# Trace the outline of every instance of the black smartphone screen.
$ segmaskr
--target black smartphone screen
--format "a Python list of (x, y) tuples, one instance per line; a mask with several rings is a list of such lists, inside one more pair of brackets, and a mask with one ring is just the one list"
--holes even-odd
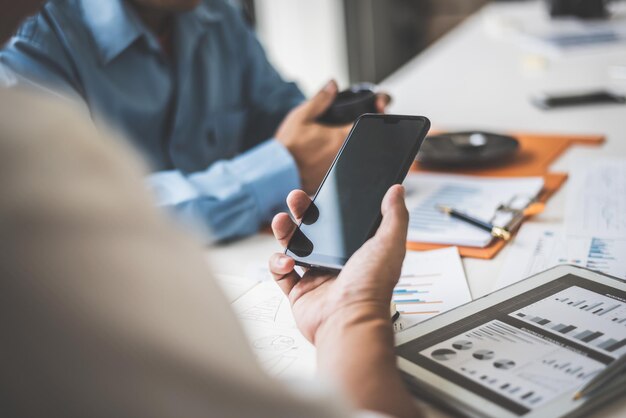
[(360, 116), (355, 124), (290, 242), (286, 251), (300, 265), (340, 269), (350, 257), (375, 231), (381, 219), (380, 209), (383, 197), (390, 187), (403, 181), (430, 126), (429, 120), (423, 117), (390, 115), (368, 115)]

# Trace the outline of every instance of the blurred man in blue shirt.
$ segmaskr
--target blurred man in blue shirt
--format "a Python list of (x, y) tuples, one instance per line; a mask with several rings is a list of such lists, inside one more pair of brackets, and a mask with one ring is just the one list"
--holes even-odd
[(220, 0), (49, 0), (39, 14), (26, 21), (0, 54), (0, 62), (24, 80), (49, 87), (85, 102), (95, 120), (103, 121), (121, 131), (145, 156), (154, 172), (148, 179), (160, 204), (172, 210), (181, 218), (197, 225), (214, 241), (252, 234), (283, 207), (285, 197), (291, 189), (301, 188), (310, 193), (315, 191), (346, 135), (347, 128), (329, 128), (314, 122), (335, 97), (337, 86), (332, 81), (307, 103), (295, 84), (285, 82), (269, 63), (261, 46), (236, 9)]

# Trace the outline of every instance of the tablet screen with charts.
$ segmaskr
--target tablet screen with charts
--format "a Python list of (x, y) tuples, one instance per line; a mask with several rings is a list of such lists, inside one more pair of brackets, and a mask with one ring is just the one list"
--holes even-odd
[(604, 391), (591, 399), (572, 400), (576, 391), (620, 356), (626, 354), (626, 282), (573, 266), (560, 266), (537, 275), (425, 322), (399, 335), (397, 339), (397, 351), (399, 366), (415, 389), (468, 416), (508, 417), (562, 416), (586, 412), (617, 394), (625, 385)]

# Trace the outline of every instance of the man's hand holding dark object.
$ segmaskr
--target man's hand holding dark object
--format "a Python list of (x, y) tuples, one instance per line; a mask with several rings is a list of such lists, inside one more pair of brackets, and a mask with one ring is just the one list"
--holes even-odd
[[(308, 194), (314, 194), (350, 131), (352, 123), (341, 126), (331, 126), (322, 124), (317, 121), (318, 117), (324, 113), (336, 98), (338, 91), (337, 83), (331, 80), (313, 97), (290, 112), (279, 127), (275, 135), (276, 139), (285, 146), (294, 158), (299, 169), (303, 190)], [(389, 101), (389, 95), (379, 94), (376, 99), (376, 108), (379, 113), (384, 113), (385, 108)]]
[(334, 81), (331, 81), (313, 97), (290, 112), (279, 127), (275, 136), (278, 141), (284, 145), (294, 158), (299, 169), (303, 190), (309, 194), (313, 194), (321, 182), (351, 128), (352, 124), (339, 127), (331, 127), (322, 125), (316, 122), (317, 117), (325, 111), (335, 98), (338, 90), (337, 85)]

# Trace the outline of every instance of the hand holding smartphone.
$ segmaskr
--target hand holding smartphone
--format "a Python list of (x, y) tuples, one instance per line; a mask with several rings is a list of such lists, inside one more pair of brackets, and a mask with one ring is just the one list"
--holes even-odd
[(430, 127), (429, 119), (419, 116), (365, 114), (358, 119), (344, 143), (290, 241), (285, 253), (293, 258), (301, 266), (340, 270), (351, 256), (374, 234), (381, 220), (380, 205), (385, 194), (392, 185), (402, 183)]

